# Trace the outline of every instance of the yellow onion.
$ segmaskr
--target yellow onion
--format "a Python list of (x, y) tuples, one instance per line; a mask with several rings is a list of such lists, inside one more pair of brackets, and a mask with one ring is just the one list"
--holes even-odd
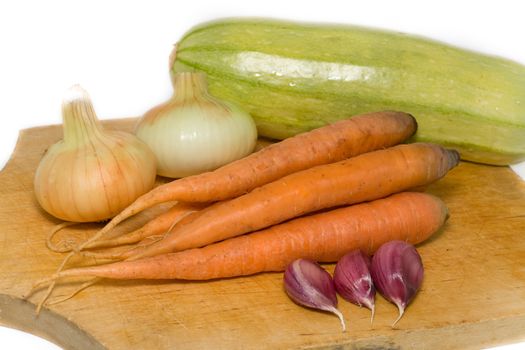
[(127, 132), (105, 130), (97, 118), (88, 94), (80, 86), (75, 85), (67, 92), (62, 105), (63, 129), (63, 139), (50, 147), (40, 162), (34, 180), (34, 192), (38, 202), (44, 210), (55, 217), (68, 221), (79, 222), (91, 222), (104, 220), (112, 217), (154, 186), (156, 170), (155, 165), (155, 156), (147, 146), (135, 136)]
[(174, 86), (174, 94), (170, 100), (146, 112), (139, 122), (136, 129), (136, 135), (150, 147), (156, 156), (157, 162), (157, 174), (167, 177), (178, 178), (193, 175), (212, 170), (245, 156), (252, 152), (256, 144), (257, 134), (255, 123), (249, 114), (233, 104), (213, 97), (208, 93), (205, 73), (183, 72), (175, 75), (173, 80)]

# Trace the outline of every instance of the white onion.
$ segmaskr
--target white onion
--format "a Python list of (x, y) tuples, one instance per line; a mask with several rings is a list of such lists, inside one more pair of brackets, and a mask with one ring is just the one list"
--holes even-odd
[(207, 91), (206, 75), (202, 73), (183, 72), (174, 76), (174, 95), (170, 100), (148, 111), (140, 120), (136, 129), (136, 135), (147, 144), (157, 157), (157, 174), (163, 176), (174, 178), (178, 178), (213, 170), (217, 168), (247, 155), (253, 151), (257, 137), (256, 125), (250, 115), (231, 103), (214, 98)]

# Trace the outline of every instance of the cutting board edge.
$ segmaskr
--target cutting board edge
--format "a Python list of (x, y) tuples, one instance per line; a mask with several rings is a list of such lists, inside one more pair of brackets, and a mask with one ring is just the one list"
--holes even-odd
[[(482, 347), (488, 347), (499, 346), (524, 341), (523, 334), (519, 332), (525, 328), (525, 315), (501, 319), (491, 319), (472, 324), (457, 324), (429, 329), (425, 328), (405, 330), (401, 328), (395, 330), (389, 334), (377, 335), (371, 337), (331, 342), (323, 344), (312, 344), (301, 347), (307, 349), (323, 350), (336, 349), (370, 349), (371, 347), (381, 349), (420, 349), (423, 343), (427, 349), (443, 348), (450, 349), (478, 349)], [(100, 341), (63, 316), (46, 308), (42, 309), (39, 315), (35, 313), (36, 305), (26, 300), (10, 295), (0, 293), (0, 325), (24, 331), (48, 340), (67, 350), (71, 349), (80, 350), (103, 350), (107, 349)], [(463, 334), (459, 338), (457, 334)]]
[(105, 350), (107, 348), (91, 335), (83, 330), (77, 325), (61, 315), (44, 307), (38, 315), (36, 313), (36, 305), (24, 299), (7, 294), (0, 293), (0, 325), (7, 327), (17, 329), (44, 338), (65, 349), (82, 349)]

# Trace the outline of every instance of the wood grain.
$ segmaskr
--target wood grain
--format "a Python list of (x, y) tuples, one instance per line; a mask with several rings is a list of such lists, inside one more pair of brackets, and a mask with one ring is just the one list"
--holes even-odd
[[(342, 333), (336, 316), (302, 308), (291, 302), (282, 290), (282, 273), (269, 273), (246, 277), (202, 282), (157, 281), (101, 282), (66, 302), (45, 308), (37, 318), (34, 313), (34, 302), (38, 301), (39, 293), (29, 302), (20, 299), (36, 279), (47, 276), (56, 269), (63, 256), (46, 249), (45, 239), (49, 230), (59, 222), (42, 211), (37, 205), (32, 190), (32, 181), (36, 167), (46, 148), (63, 136), (59, 125), (22, 130), (14, 154), (0, 175), (0, 324), (19, 328), (45, 337), (67, 349), (261, 349), (313, 348), (318, 349), (477, 349), (489, 346), (525, 340), (525, 185), (508, 168), (462, 163), (443, 179), (428, 187), (427, 191), (441, 197), (449, 207), (451, 217), (445, 227), (430, 240), (419, 246), (426, 270), (422, 289), (394, 330), (390, 326), (396, 315), (396, 307), (378, 296), (376, 318), (371, 328), (368, 310), (356, 307), (340, 299), (340, 308), (346, 319), (349, 331)], [(102, 225), (98, 224), (69, 229), (65, 231), (69, 238), (82, 239)], [(109, 127), (131, 131), (134, 119), (122, 119), (104, 123)], [(122, 229), (129, 229), (138, 225), (157, 211), (151, 210), (125, 223)], [(71, 283), (56, 290), (58, 295), (64, 295), (77, 285)], [(334, 265), (325, 265), (330, 272)]]

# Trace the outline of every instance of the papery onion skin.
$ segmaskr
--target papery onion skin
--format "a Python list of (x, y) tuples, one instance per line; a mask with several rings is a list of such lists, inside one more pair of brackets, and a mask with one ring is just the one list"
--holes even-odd
[(185, 72), (177, 75), (174, 80), (175, 91), (173, 97), (168, 101), (147, 111), (137, 125), (135, 134), (150, 147), (157, 157), (157, 173), (162, 176), (177, 178), (193, 175), (212, 170), (245, 156), (252, 152), (255, 146), (257, 138), (257, 132), (255, 124), (250, 115), (236, 106), (226, 101), (220, 101), (207, 93), (206, 76), (202, 73), (193, 73)]
[(145, 144), (133, 135), (125, 132), (105, 130), (96, 118), (88, 94), (76, 85), (69, 92), (63, 103), (64, 139), (51, 146), (40, 162), (35, 174), (34, 183), (34, 191), (37, 201), (44, 210), (55, 217), (63, 220), (77, 222), (94, 222), (109, 219), (125, 208), (141, 195), (153, 188), (156, 175), (154, 155)]
[(333, 281), (329, 273), (316, 263), (306, 259), (297, 259), (286, 267), (283, 278), (285, 291), (292, 300), (298, 304), (304, 306), (334, 313), (339, 317), (343, 330), (346, 328), (343, 317), (337, 308), (337, 297)]
[(385, 243), (377, 250), (372, 259), (370, 272), (375, 286), (380, 294), (399, 308), (399, 316), (392, 325), (393, 326), (397, 323), (402, 316), (406, 308), (415, 297), (422, 284), (424, 273), (423, 263), (419, 254), (414, 246), (403, 241), (396, 240)]

